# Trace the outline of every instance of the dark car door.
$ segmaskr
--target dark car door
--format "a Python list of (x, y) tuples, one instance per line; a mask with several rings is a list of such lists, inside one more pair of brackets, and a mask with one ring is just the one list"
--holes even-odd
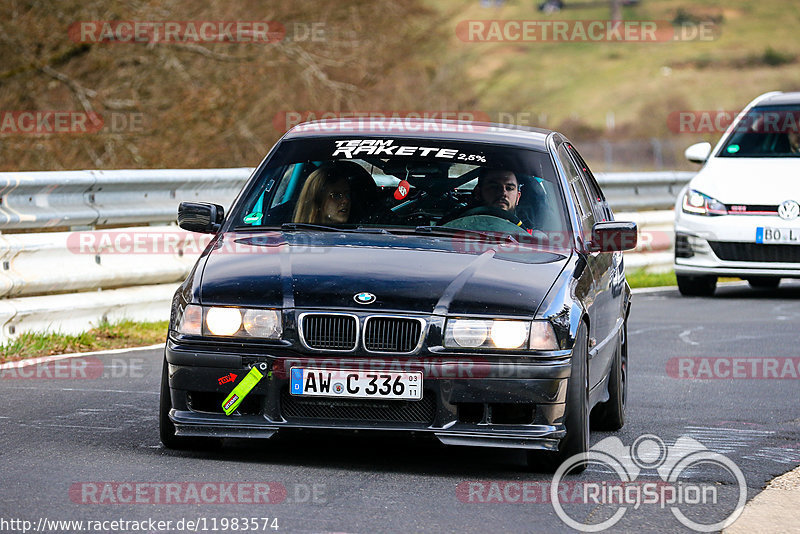
[[(592, 228), (595, 221), (595, 216), (578, 168), (568, 150), (568, 144), (564, 143), (558, 147), (556, 153), (565, 172), (570, 193), (579, 219), (577, 232), (582, 243), (586, 243), (590, 240)], [(587, 267), (578, 286), (585, 295), (582, 299), (586, 307), (589, 318), (589, 344), (590, 350), (596, 343), (598, 332), (598, 326), (599, 316), (602, 312), (598, 308), (596, 297), (598, 280), (597, 275), (597, 253), (586, 253)], [(590, 386), (595, 386), (599, 372), (594, 350), (590, 352), (589, 370), (590, 380)], [(579, 287), (588, 285), (590, 287)]]
[[(590, 346), (597, 351), (591, 371), (592, 384), (594, 385), (601, 381), (613, 360), (617, 336), (622, 319), (623, 295), (618, 286), (622, 283), (622, 252), (595, 252), (590, 254), (590, 261), (595, 282), (595, 315), (596, 327), (594, 331), (596, 338), (590, 341)], [(613, 220), (613, 215), (597, 183), (588, 166), (572, 145), (565, 148), (575, 164), (580, 177), (580, 183), (584, 188), (595, 222)]]

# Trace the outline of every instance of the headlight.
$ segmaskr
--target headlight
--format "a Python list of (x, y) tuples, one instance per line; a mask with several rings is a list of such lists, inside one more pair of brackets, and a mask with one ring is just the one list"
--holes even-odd
[(506, 349), (515, 349), (521, 347), (528, 338), (529, 328), (529, 323), (518, 321), (497, 321), (493, 321), (491, 332), (491, 340), (496, 347)]
[(243, 318), (243, 326), (245, 331), (250, 335), (254, 337), (267, 338), (280, 338), (282, 331), (281, 317), (276, 310), (267, 310), (249, 309), (245, 311)]
[(225, 336), (230, 336), (239, 331), (242, 321), (241, 311), (237, 308), (211, 307), (206, 314), (206, 325), (210, 333), (214, 335)]
[(282, 316), (279, 310), (212, 306), (207, 307), (191, 304), (185, 307), (182, 314), (177, 327), (178, 333), (198, 336), (205, 335), (248, 338), (280, 339), (282, 335)]
[(512, 350), (516, 349), (545, 350), (558, 350), (558, 343), (552, 325), (547, 321), (493, 320), (486, 320), (454, 318), (448, 320), (445, 330), (444, 343), (445, 347), (460, 348), (475, 348)]
[(456, 319), (449, 326), (448, 332), (451, 334), (451, 339), (459, 346), (472, 348), (482, 346), (487, 339), (489, 332), (489, 321)]
[(682, 203), (682, 210), (687, 213), (706, 215), (727, 215), (727, 209), (725, 205), (717, 200), (694, 190), (689, 189), (685, 194)]

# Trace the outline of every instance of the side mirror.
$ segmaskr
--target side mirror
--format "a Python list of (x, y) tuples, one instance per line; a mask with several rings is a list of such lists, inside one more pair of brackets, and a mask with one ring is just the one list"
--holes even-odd
[(177, 220), (179, 227), (185, 230), (202, 233), (217, 233), (221, 227), (224, 217), (224, 208), (217, 204), (194, 202), (181, 202), (179, 206)]
[(595, 223), (592, 229), (592, 238), (587, 247), (590, 252), (608, 252), (630, 250), (636, 247), (638, 239), (638, 231), (636, 223), (632, 222), (609, 221)]
[(686, 159), (691, 162), (698, 163), (703, 163), (707, 161), (712, 149), (712, 145), (707, 142), (701, 142), (690, 146), (686, 149), (684, 154)]

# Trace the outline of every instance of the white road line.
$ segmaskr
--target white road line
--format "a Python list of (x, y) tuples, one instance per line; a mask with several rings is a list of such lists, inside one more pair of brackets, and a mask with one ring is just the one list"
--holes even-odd
[(109, 431), (120, 430), (116, 427), (103, 427), (83, 425), (65, 425), (42, 423), (29, 423), (23, 422), (19, 424), (22, 426), (40, 428), (44, 427), (65, 428), (72, 428), (88, 430), (100, 430)]
[(679, 338), (684, 342), (694, 346), (699, 345), (701, 343), (690, 340), (689, 337), (693, 330), (701, 330), (705, 327), (697, 327), (693, 329), (688, 329), (679, 334)]
[(39, 387), (26, 386), (14, 386), (10, 387), (3, 387), (3, 390), (18, 389), (38, 390), (47, 391), (69, 391), (92, 392), (101, 392), (137, 394), (159, 395), (159, 392), (141, 391), (120, 390), (104, 389), (78, 388)]

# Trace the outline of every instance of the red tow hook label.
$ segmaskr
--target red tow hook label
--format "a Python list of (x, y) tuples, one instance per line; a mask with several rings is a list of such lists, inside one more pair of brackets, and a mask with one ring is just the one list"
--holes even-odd
[(229, 374), (219, 378), (218, 379), (219, 386), (226, 383), (235, 381), (238, 375), (237, 375), (233, 373), (229, 373)]

